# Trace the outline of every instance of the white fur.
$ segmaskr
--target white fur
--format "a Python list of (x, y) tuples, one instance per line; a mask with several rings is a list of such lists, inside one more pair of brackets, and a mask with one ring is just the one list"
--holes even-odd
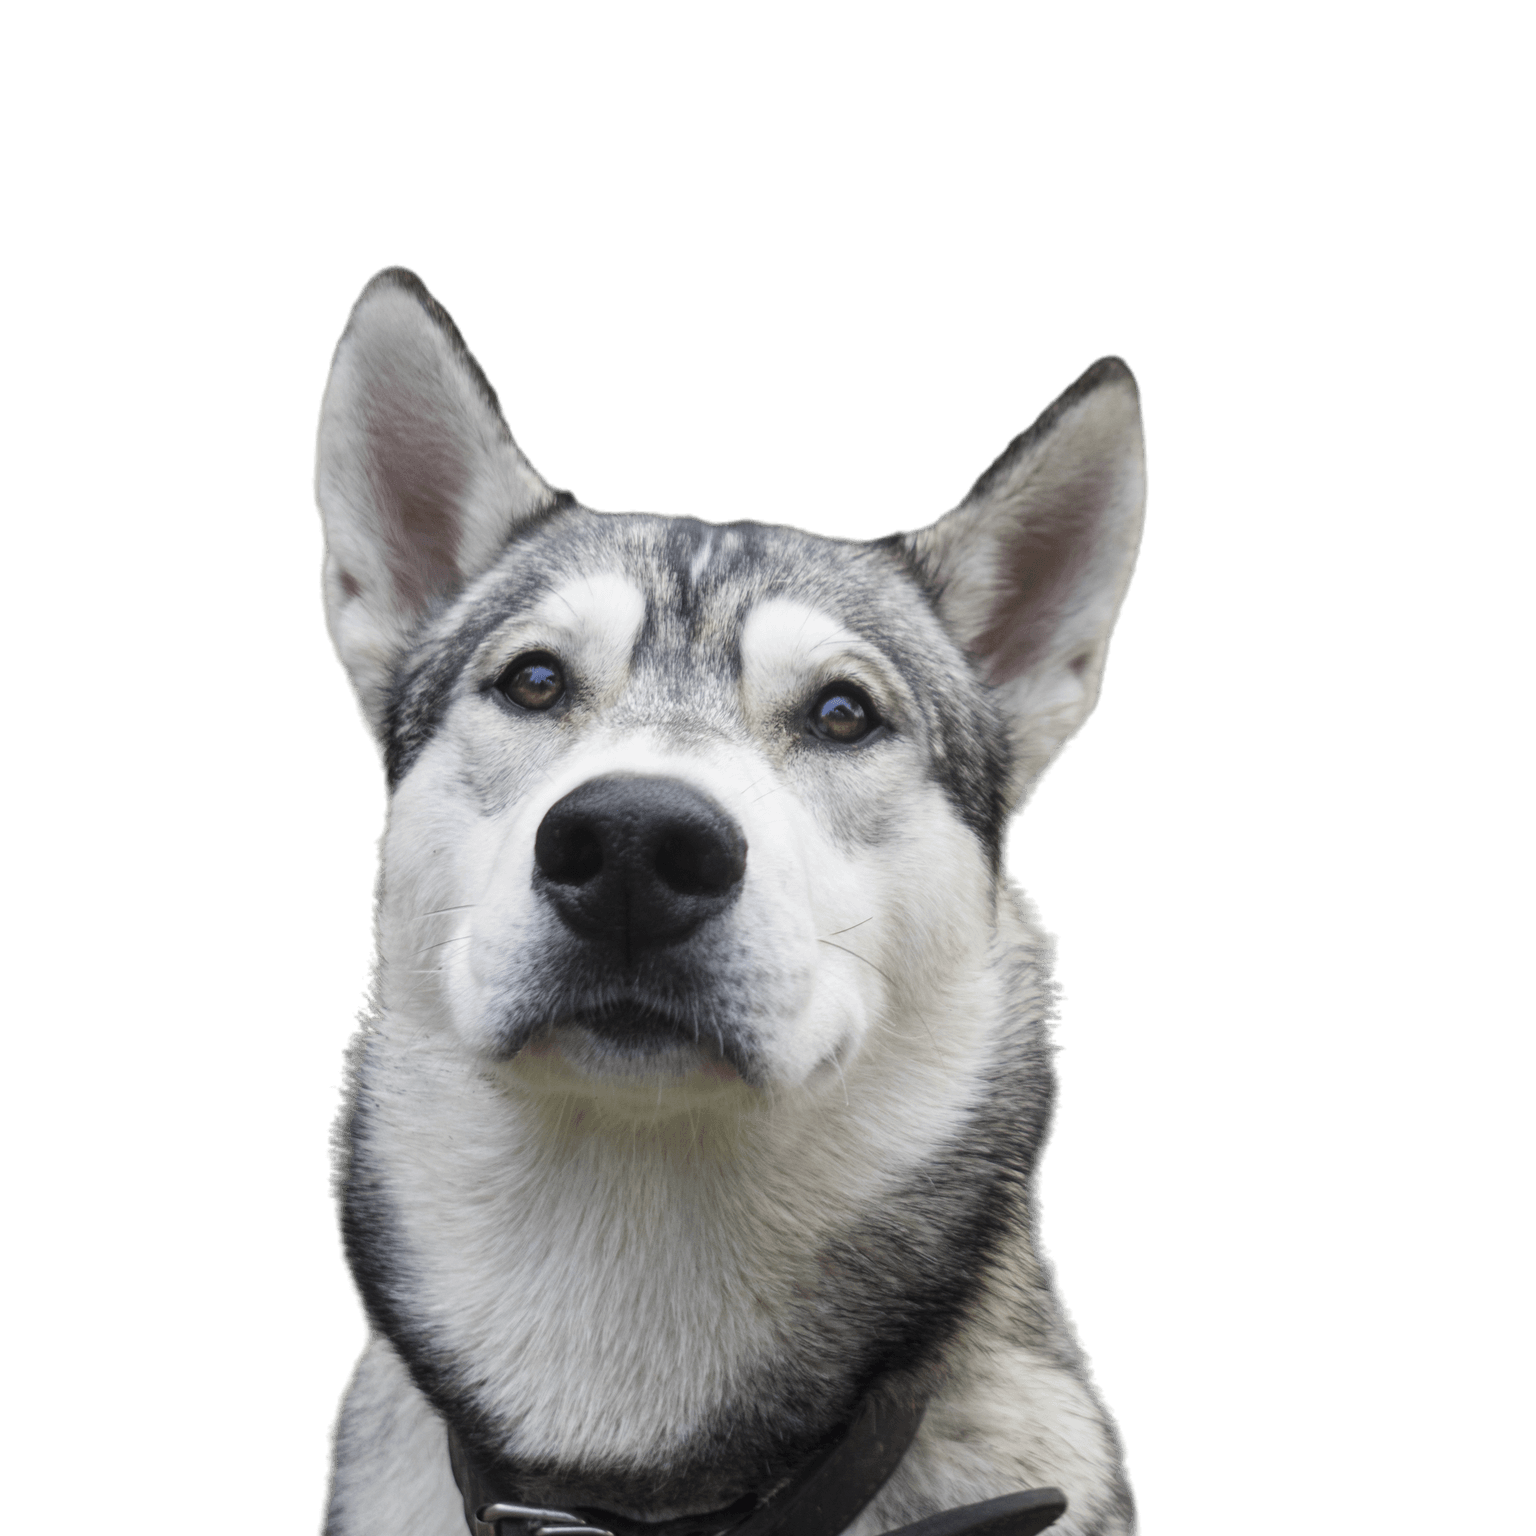
[[(1044, 943), (931, 772), (916, 727), (921, 705), (892, 655), (807, 601), (763, 599), (742, 619), (740, 678), (655, 679), (636, 659), (647, 597), (623, 569), (586, 569), (486, 633), (391, 802), (380, 887), (378, 1012), (362, 1041), (370, 1158), (411, 1261), (411, 1307), (441, 1350), (475, 1368), (480, 1401), (523, 1456), (571, 1465), (660, 1463), (763, 1365), (801, 1313), (804, 1277), (830, 1243), (932, 1163), (967, 1123), (1018, 1023), (1048, 1010)], [(436, 605), (446, 634), (486, 591), (507, 534), (549, 498), (418, 294), (379, 279), (364, 296), (338, 352), (322, 423), (320, 479), (333, 633), (371, 719), (380, 724), (394, 659)], [(508, 1061), (502, 1033), (509, 1003), (530, 993), (559, 922), (532, 884), (534, 837), (549, 807), (589, 779), (619, 772), (682, 780), (737, 819), (750, 851), (739, 898), (713, 922), (741, 1024), (757, 1042), (764, 1080), (747, 1087), (709, 1038), (624, 1066), (574, 1022), (555, 1018)], [(1022, 787), (1092, 707), (1108, 634), (1129, 570), (1141, 487), (1134, 387), (1113, 381), (1078, 401), (988, 491), (909, 543), (931, 573), (950, 632), (975, 649), (1008, 609), (996, 574), (1029, 507), (1088, 506), (1092, 535), (1032, 666), (993, 679), (1020, 746)], [(912, 1451), (848, 1536), (870, 1536), (926, 1512), (1044, 1483), (1062, 1485), (1073, 1501), (1063, 1532), (1125, 1532), (1113, 1508), (1118, 1449), (1061, 1328), (1057, 1355), (1020, 1344), (1008, 1309), (1038, 1262), (1022, 1233), (947, 1354), (946, 1374)], [(332, 1536), (458, 1536), (464, 1527), (439, 1421), (387, 1341), (375, 1338), (357, 1370), (338, 1442)], [(376, 430), (379, 396), (451, 464), (454, 568), (424, 600), (391, 540), (401, 523), (378, 476), (400, 455)], [(813, 751), (783, 722), (837, 678), (860, 684), (894, 729), (869, 752)], [(521, 651), (554, 651), (577, 686), (558, 718), (503, 708), (488, 686)], [(691, 563), (698, 582), (716, 544), (710, 534)]]
[[(514, 1068), (490, 1071), (386, 1018), (370, 1088), (390, 1137), (392, 1184), (423, 1250), (441, 1258), (440, 1270), (418, 1278), (440, 1292), (452, 1344), (477, 1353), (530, 1453), (641, 1459), (666, 1450), (764, 1349), (793, 1301), (794, 1277), (820, 1245), (944, 1141), (996, 1042), (992, 1021), (1020, 999), (998, 995), (1000, 969), (983, 966), (981, 978), (955, 979), (928, 1021), (902, 1013), (855, 1058), (801, 1090), (757, 1100), (740, 1086), (723, 1086), (715, 1097), (676, 1097), (661, 1083), (644, 1104), (629, 1104), (575, 1080), (529, 1087)], [(1097, 1394), (1056, 1356), (1010, 1346), (1002, 1319), (983, 1311), (952, 1348), (947, 1387), (931, 1405), (908, 1459), (847, 1536), (872, 1536), (925, 1513), (1048, 1483), (1068, 1490), (1072, 1504), (1058, 1531), (1124, 1530), (1093, 1525), (1124, 1458)], [(347, 1390), (337, 1432), (374, 1449), (364, 1465), (339, 1462), (332, 1494), (348, 1518), (336, 1529), (433, 1536), (462, 1528), (441, 1432), (396, 1363), (364, 1369), (371, 1354), (393, 1360), (386, 1342), (374, 1339)], [(1010, 893), (998, 912), (998, 948), (1049, 949), (1049, 942)], [(377, 1478), (433, 1518), (386, 1519)], [(1021, 1249), (1009, 1263), (1012, 1287), (1042, 1283), (1034, 1257)], [(357, 1520), (347, 1487), (368, 1484)], [(1060, 1350), (1079, 1349), (1069, 1323), (1062, 1326)]]
[(333, 1510), (339, 1511), (342, 1531), (396, 1536), (465, 1536), (465, 1522), (462, 1502), (447, 1458), (442, 1420), (413, 1385), (405, 1368), (387, 1341), (374, 1334), (358, 1364), (348, 1390), (347, 1415), (339, 1431), (332, 1497)]
[[(742, 1366), (773, 1345), (773, 1326), (794, 1300), (786, 1289), (803, 1260), (944, 1139), (996, 1045), (983, 1027), (952, 1034), (954, 1023), (1000, 1016), (996, 975), (982, 966), (940, 1002), (944, 1031), (892, 1031), (836, 1075), (761, 1103), (735, 1085), (712, 1103), (669, 1099), (670, 1114), (631, 1113), (624, 1101), (568, 1081), (565, 1095), (519, 1081), (517, 1070), (486, 1074), (430, 1040), (407, 1047), (382, 1090), (386, 1120), (399, 1155), (394, 1182), (417, 1251), (441, 1256), (439, 1326), (495, 1380), (506, 1362), (498, 1408), (519, 1426), (524, 1451), (573, 1459), (656, 1455), (707, 1411)], [(1065, 1366), (1005, 1341), (1003, 1320), (983, 1312), (952, 1349), (949, 1376), (902, 1467), (847, 1536), (873, 1536), (924, 1513), (1049, 1483), (1069, 1490), (1073, 1510), (1059, 1527), (1068, 1536), (1091, 1529), (1108, 1502), (1102, 1479), (1116, 1457), (1097, 1405)], [(352, 1405), (371, 1425), (368, 1467), (349, 1474), (376, 1491), (342, 1530), (456, 1536), (462, 1526), (437, 1422), (381, 1341), (372, 1343)], [(413, 1525), (374, 1507), (378, 1477), (407, 1500)]]

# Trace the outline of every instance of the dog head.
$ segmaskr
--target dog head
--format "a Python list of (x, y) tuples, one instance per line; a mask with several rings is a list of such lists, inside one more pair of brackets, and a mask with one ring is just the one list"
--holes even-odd
[(544, 483), (514, 444), (489, 385), (445, 312), (410, 273), (387, 271), (364, 290), (338, 347), (321, 417), (318, 478), (330, 629), (384, 753), (393, 795), (380, 890), (381, 1019), (437, 1038), (503, 1072), (516, 1092), (579, 1094), (635, 1114), (751, 1103), (826, 1082), (878, 1060), (901, 1072), (891, 1044), (934, 1029), (979, 981), (994, 933), (1006, 819), (1095, 702), (1111, 629), (1135, 558), (1144, 491), (1136, 385), (1117, 359), (1097, 363), (996, 461), (956, 510), (919, 532), (861, 545), (770, 526), (593, 513)]

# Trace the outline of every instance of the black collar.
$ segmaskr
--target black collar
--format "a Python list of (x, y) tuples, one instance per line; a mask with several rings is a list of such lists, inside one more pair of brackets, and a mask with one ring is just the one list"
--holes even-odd
[[(508, 1491), (472, 1461), (452, 1427), (447, 1430), (450, 1456), (471, 1536), (840, 1536), (890, 1477), (910, 1447), (927, 1405), (906, 1383), (885, 1377), (865, 1396), (843, 1438), (809, 1460), (763, 1499), (748, 1498), (721, 1510), (649, 1523), (592, 1507), (549, 1509), (525, 1505), (504, 1497)], [(1041, 1488), (947, 1511), (893, 1532), (888, 1536), (1032, 1536), (1050, 1526), (1066, 1509), (1066, 1497), (1056, 1488)]]

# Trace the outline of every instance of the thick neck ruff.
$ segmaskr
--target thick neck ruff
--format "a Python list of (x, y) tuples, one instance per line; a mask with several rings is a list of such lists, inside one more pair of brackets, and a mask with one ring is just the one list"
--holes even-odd
[[(783, 1304), (780, 1348), (744, 1355), (708, 1431), (674, 1434), (642, 1460), (621, 1437), (593, 1431), (613, 1420), (623, 1429), (662, 1407), (615, 1378), (589, 1373), (587, 1356), (543, 1361), (543, 1401), (504, 1407), (507, 1383), (528, 1374), (525, 1355), (465, 1302), (465, 1275), (495, 1274), (498, 1295), (528, 1291), (507, 1284), (505, 1255), (479, 1248), (450, 1270), (412, 1263), (412, 1254), (463, 1250), (487, 1232), (517, 1234), (510, 1256), (556, 1252), (553, 1239), (582, 1231), (559, 1201), (590, 1197), (590, 1182), (549, 1176), (531, 1190), (502, 1179), (492, 1222), (475, 1199), (486, 1157), (520, 1169), (495, 1084), (414, 1073), (409, 1108), (438, 1091), (470, 1133), (447, 1148), (473, 1147), (475, 1159), (441, 1157), (418, 1170), (419, 1142), (386, 1134), (403, 1120), (386, 1040), (375, 1041), (364, 1062), (354, 1108), (343, 1212), (350, 1257), (377, 1330), (390, 1341), (451, 1434), (452, 1459), (469, 1532), (482, 1536), (577, 1536), (578, 1529), (621, 1536), (842, 1536), (896, 1471), (919, 1429), (929, 1393), (945, 1375), (943, 1361), (965, 1320), (985, 1311), (986, 1284), (1029, 1239), (1029, 1182), (1050, 1109), (1050, 1082), (1042, 1041), (1026, 1015), (1017, 1025), (1005, 1014), (992, 1070), (927, 1157), (883, 1186), (849, 1193), (825, 1233), (795, 1230), (790, 1255), (750, 1252), (754, 1274), (770, 1271)], [(1038, 1491), (946, 1513), (945, 1525), (921, 1536), (1026, 1536), (1053, 1523), (1065, 1505), (1058, 1493)], [(1009, 953), (1007, 1002), (1022, 1013), (1041, 988), (1032, 948), (1022, 942)], [(696, 1356), (674, 1337), (650, 1347), (651, 1366), (692, 1364)], [(468, 1232), (434, 1226), (455, 1210), (474, 1210), (480, 1224)], [(558, 1312), (577, 1343), (588, 1344), (597, 1329), (588, 1319)], [(690, 1214), (720, 1206), (667, 1186), (674, 1206)], [(566, 1267), (572, 1274), (604, 1274), (600, 1258), (577, 1250)], [(772, 1229), (755, 1204), (740, 1221), (747, 1238)], [(572, 1449), (557, 1460), (547, 1450), (554, 1424)], [(695, 1229), (693, 1242), (726, 1252), (732, 1244)], [(595, 1313), (607, 1342), (623, 1339), (614, 1319)], [(759, 1159), (781, 1183), (787, 1157)], [(1033, 1481), (1020, 1467), (1000, 1487)], [(643, 1272), (666, 1278), (662, 1254)], [(835, 1168), (835, 1156), (800, 1161)], [(452, 1331), (466, 1315), (481, 1327)]]

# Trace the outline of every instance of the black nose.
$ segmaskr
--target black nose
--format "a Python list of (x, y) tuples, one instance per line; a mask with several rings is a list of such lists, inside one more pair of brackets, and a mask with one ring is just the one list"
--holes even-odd
[(589, 781), (556, 802), (544, 817), (535, 838), (535, 883), (570, 928), (584, 936), (611, 944), (628, 956), (635, 950), (672, 945), (689, 936), (708, 918), (724, 910), (738, 895), (745, 870), (747, 843), (737, 823), (702, 793), (674, 779), (611, 775)]

